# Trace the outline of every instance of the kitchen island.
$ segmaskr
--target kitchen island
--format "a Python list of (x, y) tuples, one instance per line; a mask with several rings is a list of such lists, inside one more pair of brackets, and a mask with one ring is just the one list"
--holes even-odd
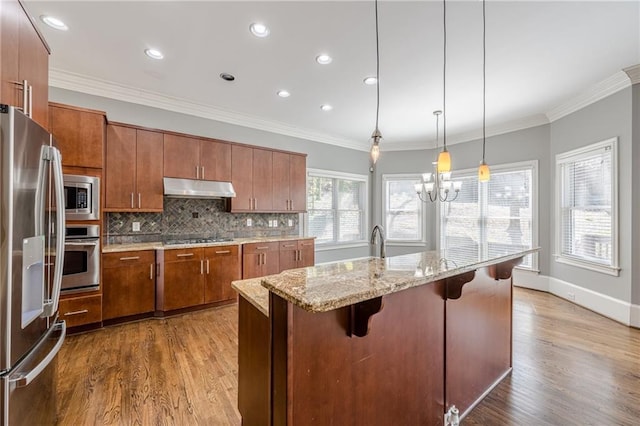
[(239, 409), (245, 425), (297, 425), (301, 424), (380, 425), (399, 424), (443, 425), (445, 412), (455, 404), (462, 417), (511, 371), (512, 268), (534, 250), (508, 252), (492, 257), (469, 256), (465, 250), (447, 253), (435, 251), (392, 257), (386, 259), (372, 258), (340, 262), (286, 271), (260, 279), (234, 282), (233, 286), (239, 293)]

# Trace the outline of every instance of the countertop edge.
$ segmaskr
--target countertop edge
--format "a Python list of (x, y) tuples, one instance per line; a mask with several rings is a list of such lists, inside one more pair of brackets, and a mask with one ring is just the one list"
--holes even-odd
[(267, 237), (245, 238), (240, 238), (229, 241), (209, 243), (190, 244), (170, 245), (165, 245), (161, 242), (134, 243), (108, 244), (103, 245), (102, 253), (113, 253), (129, 251), (162, 250), (169, 250), (190, 248), (213, 247), (239, 245), (264, 242), (278, 242), (283, 241), (315, 239), (315, 237), (289, 236), (283, 237)]
[(232, 281), (231, 286), (238, 294), (250, 303), (268, 318), (269, 316), (269, 291), (261, 285), (262, 277), (258, 278)]

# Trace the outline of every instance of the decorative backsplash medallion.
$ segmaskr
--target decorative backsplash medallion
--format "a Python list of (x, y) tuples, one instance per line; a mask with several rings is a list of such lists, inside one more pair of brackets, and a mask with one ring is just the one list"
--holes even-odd
[[(299, 213), (227, 213), (225, 206), (226, 200), (192, 199), (172, 198), (164, 197), (164, 213), (138, 213), (134, 212), (112, 213), (105, 213), (106, 233), (106, 244), (160, 241), (163, 240), (201, 237), (232, 238), (294, 236), (299, 235)], [(140, 231), (132, 231), (134, 222), (140, 222)], [(252, 226), (247, 226), (247, 219), (252, 221)]]

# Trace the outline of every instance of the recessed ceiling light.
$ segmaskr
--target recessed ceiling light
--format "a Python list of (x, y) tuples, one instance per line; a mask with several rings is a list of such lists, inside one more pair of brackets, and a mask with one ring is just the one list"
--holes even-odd
[(277, 94), (279, 97), (286, 98), (290, 96), (290, 92), (289, 92), (285, 90), (281, 90), (277, 92)]
[(68, 26), (61, 20), (52, 16), (44, 15), (43, 15), (39, 17), (45, 24), (55, 29), (64, 31), (68, 30)]
[(323, 65), (330, 64), (332, 61), (332, 57), (326, 54), (321, 54), (316, 57), (316, 61), (320, 64)]
[(270, 32), (269, 28), (265, 25), (261, 23), (252, 23), (250, 26), (250, 32), (257, 37), (262, 37), (260, 38), (267, 37), (270, 33)]
[(220, 76), (223, 80), (228, 81), (233, 81), (235, 80), (235, 76), (231, 75), (233, 74), (225, 73), (221, 73)]
[(325, 111), (330, 111), (334, 108), (332, 106), (327, 104), (324, 104), (320, 106), (320, 108), (321, 110), (327, 112)]
[(369, 85), (373, 85), (377, 84), (377, 78), (373, 76), (369, 76), (371, 77), (367, 77), (363, 80), (364, 84)]
[(155, 59), (159, 60), (164, 58), (164, 56), (162, 52), (156, 49), (149, 48), (144, 51), (147, 56), (153, 59)]

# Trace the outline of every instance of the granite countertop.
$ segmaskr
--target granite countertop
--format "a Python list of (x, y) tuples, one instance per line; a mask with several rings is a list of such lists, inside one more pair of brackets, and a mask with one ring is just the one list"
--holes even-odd
[(490, 265), (518, 258), (524, 255), (535, 252), (537, 248), (529, 250), (513, 250), (502, 255), (484, 259), (475, 254), (477, 248), (473, 250), (458, 249), (449, 253), (434, 251), (391, 257), (383, 259), (373, 257), (349, 261), (344, 261), (285, 271), (279, 274), (262, 278), (262, 284), (265, 288), (297, 306), (311, 312), (325, 312), (409, 288), (425, 284)]
[(288, 236), (282, 237), (264, 237), (242, 238), (235, 239), (231, 241), (190, 244), (180, 244), (166, 245), (161, 242), (133, 243), (115, 244), (105, 244), (102, 249), (102, 253), (108, 253), (130, 251), (155, 250), (164, 250), (203, 247), (225, 246), (232, 245), (240, 245), (249, 243), (270, 242), (287, 241), (291, 240), (310, 239), (314, 239), (314, 237)]
[(233, 281), (232, 286), (237, 292), (254, 306), (267, 317), (269, 316), (269, 291), (261, 285), (263, 277), (257, 278), (243, 280)]

